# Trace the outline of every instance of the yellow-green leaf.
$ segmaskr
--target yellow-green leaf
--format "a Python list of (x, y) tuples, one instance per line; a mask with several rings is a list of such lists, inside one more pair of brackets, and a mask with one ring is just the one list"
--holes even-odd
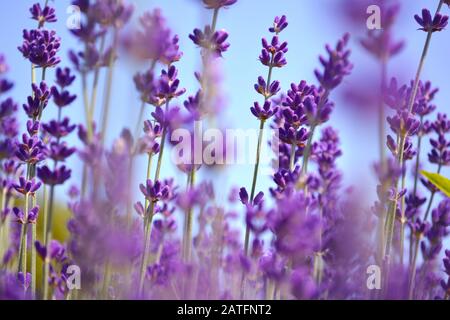
[(427, 178), (430, 182), (440, 190), (448, 197), (450, 197), (450, 180), (437, 173), (432, 173), (425, 171), (421, 171), (421, 174)]

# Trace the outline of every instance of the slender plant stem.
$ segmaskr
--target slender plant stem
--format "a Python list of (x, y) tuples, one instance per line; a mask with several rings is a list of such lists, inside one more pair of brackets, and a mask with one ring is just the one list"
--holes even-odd
[[(400, 265), (403, 266), (404, 256), (404, 251), (405, 225), (407, 221), (405, 213), (406, 207), (405, 198), (404, 195), (401, 199), (401, 208), (400, 229)], [(402, 175), (401, 190), (405, 190), (406, 178), (406, 173), (404, 169)]]
[[(394, 231), (395, 221), (395, 215), (398, 201), (397, 197), (398, 193), (398, 186), (396, 180), (395, 185), (395, 190), (394, 192), (395, 196), (395, 200), (391, 201), (389, 205), (388, 215), (386, 221), (386, 231), (385, 229), (386, 237), (386, 242), (384, 252), (384, 261), (386, 269), (384, 273), (385, 277), (385, 284), (387, 284), (389, 279), (390, 257)], [(404, 135), (401, 135), (399, 144), (400, 150), (398, 150), (399, 157), (398, 158), (398, 162), (402, 168), (403, 166), (404, 145), (406, 138)]]
[(108, 125), (108, 120), (110, 107), (110, 103), (112, 90), (112, 86), (114, 75), (114, 64), (117, 46), (118, 38), (118, 30), (114, 28), (113, 41), (113, 45), (111, 50), (111, 54), (109, 58), (108, 67), (108, 74), (106, 82), (106, 88), (104, 101), (102, 113), (101, 139), (102, 144), (104, 143), (105, 137), (107, 133)]
[[(50, 185), (49, 205), (48, 220), (47, 218), (46, 232), (44, 240), (44, 244), (47, 249), (52, 237), (52, 227), (54, 204), (54, 191), (55, 187), (52, 185), (51, 187)], [(48, 280), (50, 269), (50, 258), (47, 256), (44, 261), (44, 297), (43, 295), (44, 300), (48, 300), (49, 287)]]
[[(313, 138), (314, 136), (315, 131), (318, 125), (316, 120), (312, 119), (311, 129), (310, 130), (306, 146), (305, 147), (303, 154), (302, 175), (303, 177), (307, 172), (307, 170), (311, 151)], [(317, 109), (317, 114), (319, 114), (321, 109), (326, 102), (329, 96), (330, 92), (328, 88), (323, 94), (319, 102)]]
[[(100, 72), (100, 67), (98, 64), (95, 68), (94, 74), (93, 85), (90, 104), (89, 107), (89, 111), (88, 109), (90, 119), (94, 118), (96, 104), (98, 89), (99, 78)], [(104, 50), (105, 44), (105, 39), (106, 39), (105, 35), (103, 35), (100, 40), (100, 47), (99, 52), (102, 56)], [(89, 124), (92, 125), (92, 123)]]
[(420, 119), (420, 128), (417, 140), (417, 154), (416, 158), (414, 176), (414, 180), (413, 195), (416, 196), (417, 194), (417, 189), (419, 172), (420, 160), (421, 145), (422, 139), (422, 134), (421, 132), (423, 124), (423, 116), (421, 116)]
[(216, 29), (217, 23), (218, 18), (219, 8), (215, 8), (217, 9), (214, 9), (212, 22), (212, 26), (211, 27), (212, 33), (214, 33)]
[[(154, 179), (155, 181), (159, 179), (161, 170), (163, 157), (164, 153), (166, 136), (167, 136), (167, 129), (168, 129), (166, 125), (164, 125), (161, 138), (160, 149), (158, 156), (157, 165)], [(169, 109), (169, 101), (167, 101), (166, 104), (165, 112), (167, 113)]]
[(46, 79), (46, 72), (47, 68), (45, 67), (43, 67), (42, 70), (42, 81), (45, 81)]
[[(437, 192), (433, 190), (431, 193), (430, 197), (424, 217), (424, 222), (427, 221), (429, 215), (431, 211), (432, 205), (436, 193)], [(442, 164), (439, 164), (438, 166), (437, 173), (440, 174), (442, 168)]]
[[(408, 108), (409, 112), (412, 112), (413, 107), (414, 103), (417, 93), (419, 83), (421, 74), (424, 64), (429, 48), (430, 45), (433, 32), (431, 29), (427, 34), (426, 40), (424, 45), (419, 63), (416, 73), (415, 79), (414, 81), (413, 90), (409, 100)], [(438, 7), (436, 11), (435, 15), (439, 13), (442, 7), (443, 3), (444, 0), (440, 0)]]
[(290, 164), (289, 168), (291, 172), (292, 170), (293, 172), (295, 163), (296, 150), (296, 146), (293, 142), (291, 145), (290, 156)]
[(380, 84), (381, 96), (379, 100), (379, 115), (378, 119), (379, 123), (379, 150), (380, 164), (383, 166), (385, 163), (386, 157), (385, 134), (385, 109), (384, 102), (382, 97), (383, 93), (382, 92), (385, 86), (387, 74), (387, 66), (386, 59), (382, 59), (380, 66), (381, 70), (381, 79)]
[[(412, 93), (409, 100), (407, 109), (411, 112), (412, 111), (417, 93), (419, 83), (421, 74), (431, 41), (432, 31), (429, 31), (426, 39), (419, 63), (414, 81)], [(388, 216), (388, 225), (385, 250), (385, 262), (387, 270), (385, 270), (386, 279), (388, 279), (390, 265), (389, 261), (390, 257), (390, 253), (394, 229), (395, 215), (397, 204), (397, 199), (391, 204)], [(406, 137), (402, 135), (398, 149), (399, 155), (399, 164), (402, 168), (403, 164), (404, 144), (405, 146)], [(438, 7), (436, 11), (436, 15), (440, 11), (443, 4), (443, 0), (440, 0)], [(396, 182), (396, 187), (395, 194), (397, 195), (398, 190)]]
[[(259, 168), (260, 160), (260, 156), (263, 136), (264, 130), (265, 120), (261, 119), (260, 122), (258, 138), (256, 157), (256, 160), (253, 175), (253, 176), (250, 199), (250, 203), (253, 203), (254, 198), (256, 189), (256, 186)], [(246, 228), (245, 236), (244, 251), (246, 256), (248, 256), (249, 247), (250, 235), (250, 230), (248, 226)]]
[[(34, 64), (31, 64), (31, 84), (35, 84), (36, 80), (35, 77), (36, 79), (36, 75), (35, 68)], [(34, 98), (34, 92), (32, 89), (32, 95)]]
[(29, 199), (29, 195), (27, 194), (25, 195), (24, 214), (24, 221), (22, 225), (22, 233), (23, 235), (22, 240), (21, 259), (21, 263), (20, 270), (23, 274), (25, 277), (27, 273), (27, 257), (28, 227), (28, 219)]
[(82, 75), (82, 87), (84, 104), (86, 120), (86, 124), (88, 137), (89, 142), (92, 139), (93, 135), (92, 121), (91, 117), (91, 113), (89, 109), (88, 95), (87, 80), (87, 76), (85, 72), (82, 72), (81, 77)]
[(151, 201), (150, 208), (150, 212), (148, 216), (148, 225), (145, 229), (144, 245), (144, 249), (142, 257), (141, 265), (140, 270), (139, 293), (140, 295), (142, 295), (144, 286), (144, 283), (146, 271), (146, 265), (148, 260), (150, 243), (152, 230), (151, 226), (153, 218), (153, 214), (155, 203)]
[[(185, 253), (185, 261), (189, 262), (191, 258), (192, 234), (192, 221), (193, 209), (192, 207), (188, 210), (186, 222)], [(196, 169), (194, 165), (193, 167), (190, 174), (190, 179), (189, 183), (190, 185), (190, 189), (193, 189), (195, 182), (195, 177)]]
[[(37, 220), (36, 223), (35, 223), (32, 224), (32, 230), (31, 251), (31, 272), (32, 276), (31, 280), (32, 296), (35, 300), (36, 296), (36, 292), (37, 264), (37, 259), (35, 243), (37, 239)], [(35, 194), (32, 197), (32, 208), (36, 207), (37, 203)]]
[[(150, 179), (151, 175), (151, 169), (152, 165), (153, 153), (149, 153), (148, 156), (147, 166), (146, 181)], [(144, 217), (144, 229), (145, 231), (148, 225), (148, 220), (147, 211), (149, 207), (149, 201), (146, 197), (145, 199), (145, 203), (144, 210), (145, 208)]]
[(410, 270), (410, 275), (408, 285), (409, 290), (408, 291), (408, 299), (411, 300), (413, 299), (414, 293), (415, 282), (416, 274), (416, 264), (418, 253), (419, 245), (421, 236), (416, 235), (416, 240), (414, 246), (414, 251), (412, 263)]
[[(261, 119), (260, 122), (256, 155), (256, 160), (254, 168), (253, 178), (252, 183), (250, 199), (250, 203), (253, 203), (254, 198), (256, 189), (257, 178), (259, 169), (260, 155), (262, 143), (265, 121), (264, 119)], [(268, 92), (270, 87), (272, 75), (273, 67), (274, 55), (272, 54), (270, 66), (268, 70), (266, 85), (266, 92)], [(250, 235), (250, 231), (247, 225), (246, 229), (244, 241), (244, 251), (246, 256), (248, 255)], [(268, 99), (267, 94), (265, 96), (265, 103)]]
[[(378, 111), (379, 112), (378, 119), (379, 150), (380, 164), (383, 173), (386, 171), (386, 157), (385, 134), (385, 107), (383, 99), (383, 91), (385, 86), (387, 75), (387, 58), (383, 58), (380, 62), (380, 68), (381, 72), (380, 79), (380, 93)], [(378, 218), (377, 227), (377, 236), (378, 240), (377, 259), (379, 264), (383, 256), (384, 236), (384, 227), (386, 215), (384, 208), (386, 203), (384, 202), (380, 205), (383, 209)], [(382, 183), (383, 193), (384, 194), (386, 190), (386, 183)]]

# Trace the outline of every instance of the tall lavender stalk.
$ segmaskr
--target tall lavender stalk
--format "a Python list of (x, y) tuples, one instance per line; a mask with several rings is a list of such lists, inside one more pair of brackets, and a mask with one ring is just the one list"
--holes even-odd
[[(272, 81), (272, 73), (274, 68), (281, 68), (287, 64), (284, 54), (288, 51), (287, 42), (280, 43), (278, 35), (289, 25), (285, 16), (280, 17), (276, 17), (274, 21), (273, 27), (269, 28), (270, 32), (275, 34), (270, 43), (263, 37), (262, 44), (263, 48), (259, 57), (260, 62), (268, 68), (267, 78), (259, 77), (258, 82), (255, 86), (255, 90), (264, 97), (263, 107), (256, 101), (251, 109), (252, 114), (259, 120), (259, 129), (255, 163), (251, 187), (250, 198), (250, 203), (253, 203), (255, 196), (260, 161), (260, 157), (264, 127), (266, 120), (272, 117), (278, 111), (278, 107), (274, 106), (270, 98), (277, 94), (280, 89), (280, 85), (278, 81)], [(248, 226), (246, 228), (244, 242), (244, 252), (246, 256), (248, 255), (250, 239), (250, 230)]]
[[(440, 31), (447, 25), (448, 17), (444, 17), (439, 14), (443, 4), (443, 1), (441, 0), (436, 11), (434, 18), (432, 18), (430, 12), (425, 9), (422, 12), (422, 17), (415, 16), (416, 21), (422, 26), (421, 30), (427, 32), (427, 36), (416, 73), (415, 78), (404, 117), (408, 118), (412, 112), (416, 98), (420, 77), (428, 50), (430, 45), (432, 34), (436, 31)], [(386, 223), (386, 242), (384, 248), (385, 277), (385, 281), (389, 280), (390, 259), (391, 249), (394, 230), (395, 214), (397, 208), (398, 196), (390, 203)], [(399, 141), (397, 153), (398, 155), (397, 159), (401, 168), (403, 168), (404, 162), (404, 152), (407, 135), (410, 128), (404, 128), (399, 135)], [(398, 180), (394, 185), (394, 190), (395, 194), (398, 194)], [(404, 210), (401, 211), (402, 221), (404, 221)], [(404, 238), (399, 241), (403, 242)]]
[[(205, 115), (214, 116), (214, 110), (207, 110), (212, 108), (207, 105), (212, 102), (207, 100), (211, 95), (210, 91), (212, 84), (212, 79), (208, 78), (211, 70), (214, 66), (216, 58), (222, 57), (222, 54), (228, 49), (229, 45), (226, 41), (228, 37), (228, 33), (224, 30), (217, 30), (218, 17), (220, 9), (229, 7), (237, 2), (237, 0), (232, 0), (214, 1), (204, 0), (203, 2), (208, 9), (212, 9), (213, 11), (211, 24), (204, 27), (204, 31), (196, 29), (188, 36), (192, 41), (201, 48), (202, 68), (202, 73), (196, 73), (196, 77), (199, 81), (201, 86), (195, 97), (191, 97), (185, 102), (185, 106), (191, 114), (195, 121), (202, 121)], [(191, 257), (193, 212), (193, 207), (191, 206), (186, 214), (183, 239), (183, 256), (186, 261), (190, 261)], [(195, 182), (196, 171), (200, 168), (193, 162), (188, 173), (188, 187), (193, 190)], [(199, 134), (194, 127), (194, 136)], [(192, 102), (195, 101), (195, 106)]]

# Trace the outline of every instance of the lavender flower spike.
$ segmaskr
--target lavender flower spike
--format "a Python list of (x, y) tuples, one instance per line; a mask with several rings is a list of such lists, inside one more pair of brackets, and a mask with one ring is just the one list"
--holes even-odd
[(46, 22), (49, 23), (56, 22), (57, 20), (55, 12), (55, 9), (49, 6), (45, 6), (42, 10), (41, 4), (37, 3), (30, 8), (30, 12), (32, 16), (32, 19), (37, 20), (39, 24), (39, 28), (42, 28)]
[(37, 66), (43, 68), (53, 67), (60, 63), (61, 59), (57, 55), (59, 49), (61, 45), (61, 39), (57, 36), (55, 31), (43, 30), (24, 30), (23, 33), (24, 43), (17, 49), (22, 53), (24, 57)]
[(422, 28), (418, 29), (426, 32), (432, 32), (441, 31), (447, 26), (449, 17), (446, 15), (442, 15), (439, 13), (436, 14), (434, 18), (432, 18), (430, 11), (427, 9), (423, 9), (422, 12), (422, 16), (419, 16), (417, 13), (414, 17), (417, 22), (421, 27)]

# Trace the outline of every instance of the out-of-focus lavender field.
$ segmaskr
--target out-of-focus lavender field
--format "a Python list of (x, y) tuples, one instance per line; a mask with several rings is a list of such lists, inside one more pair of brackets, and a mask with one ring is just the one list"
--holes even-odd
[[(211, 0), (130, 1), (108, 0), (51, 1), (7, 3), (0, 13), (0, 33), (4, 41), (0, 50), (1, 181), (3, 186), (0, 231), (0, 299), (449, 299), (450, 277), (448, 228), (450, 221), (449, 183), (450, 147), (449, 92), (446, 69), (448, 52), (448, 1), (340, 0), (301, 1)], [(199, 128), (224, 139), (221, 145), (198, 161), (196, 141)], [(220, 161), (236, 151), (249, 156), (243, 161)], [(234, 133), (242, 147), (224, 141)], [(243, 130), (253, 137), (249, 142)], [(207, 148), (210, 141), (199, 142)]]

